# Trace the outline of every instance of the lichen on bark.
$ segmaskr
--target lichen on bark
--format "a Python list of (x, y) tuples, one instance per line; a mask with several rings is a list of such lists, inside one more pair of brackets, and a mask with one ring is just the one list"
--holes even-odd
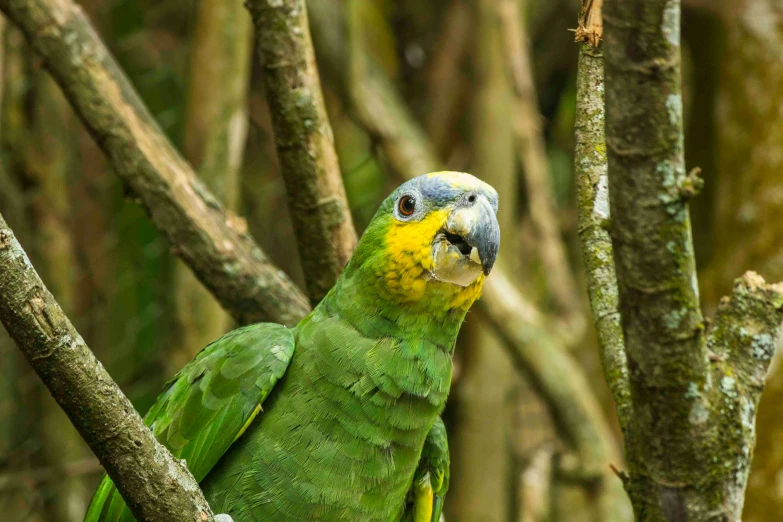
[(575, 173), (577, 189), (578, 228), (591, 308), (598, 340), (601, 360), (606, 381), (613, 395), (621, 428), (625, 430), (631, 415), (631, 401), (624, 342), (618, 307), (619, 300), (611, 240), (607, 228), (610, 218), (609, 192), (605, 136), (604, 83), (603, 54), (600, 46), (601, 32), (601, 0), (584, 2), (577, 40), (586, 42), (580, 47), (579, 63), (577, 73), (577, 90), (575, 132)]
[(607, 0), (604, 6), (606, 97), (606, 130), (611, 218), (610, 226), (619, 291), (619, 302), (631, 390), (633, 413), (626, 428), (626, 450), (630, 475), (626, 483), (638, 521), (732, 521), (740, 519), (749, 462), (753, 447), (756, 405), (783, 317), (781, 286), (768, 284), (751, 272), (736, 282), (732, 296), (723, 300), (712, 328), (707, 328), (701, 314), (687, 200), (698, 190), (699, 180), (684, 169), (679, 35), (680, 13), (678, 0)]

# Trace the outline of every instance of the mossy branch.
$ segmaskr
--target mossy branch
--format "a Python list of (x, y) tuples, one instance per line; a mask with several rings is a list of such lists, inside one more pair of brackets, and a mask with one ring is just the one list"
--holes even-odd
[(4, 219), (0, 215), (0, 319), (18, 347), (101, 462), (137, 519), (149, 522), (208, 522), (212, 520), (212, 513), (197, 483), (182, 460), (175, 459), (166, 448), (157, 442), (129, 401), (97, 360), (44, 285)]
[(71, 0), (0, 0), (0, 10), (19, 27), (56, 81), (128, 190), (146, 210), (157, 227), (167, 236), (175, 251), (239, 322), (269, 320), (292, 325), (308, 312), (310, 306), (302, 293), (280, 269), (275, 267), (247, 233), (243, 221), (222, 207), (164, 136), (128, 80), (119, 68), (95, 32), (81, 9)]
[(619, 422), (624, 432), (632, 413), (629, 379), (620, 317), (618, 292), (611, 240), (606, 228), (609, 222), (610, 212), (605, 135), (604, 81), (603, 56), (600, 45), (602, 0), (585, 0), (583, 10), (576, 41), (585, 41), (580, 50), (577, 78), (575, 129), (575, 173), (577, 189), (578, 227), (583, 261), (587, 278), (587, 286), (604, 375), (614, 398)]
[(630, 475), (626, 485), (639, 522), (740, 520), (753, 444), (756, 406), (783, 317), (783, 286), (767, 284), (752, 272), (737, 281), (732, 296), (721, 304), (714, 327), (707, 332), (700, 308), (687, 200), (691, 197), (698, 180), (684, 169), (680, 56), (680, 0), (606, 0), (604, 6), (604, 41), (606, 84), (606, 132), (612, 236), (624, 340), (632, 393), (633, 413), (625, 429)]
[(251, 0), (246, 3), (255, 24), (257, 47), (262, 60), (267, 95), (280, 165), (288, 196), (288, 201), (303, 267), (308, 294), (313, 305), (321, 300), (334, 284), (343, 267), (351, 257), (357, 241), (334, 146), (332, 132), (326, 112), (313, 48), (304, 0)]

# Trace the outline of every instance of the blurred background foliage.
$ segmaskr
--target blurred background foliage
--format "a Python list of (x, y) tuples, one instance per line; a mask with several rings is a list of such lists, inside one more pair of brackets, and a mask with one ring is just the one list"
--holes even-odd
[[(598, 364), (579, 257), (573, 179), (573, 136), (577, 47), (569, 30), (577, 26), (578, 0), (310, 0), (311, 23), (327, 105), (347, 191), (357, 228), (362, 230), (385, 195), (400, 181), (389, 155), (357, 111), (348, 68), (348, 41), (363, 48), (377, 73), (390, 78), (446, 168), (473, 172), (496, 185), (502, 197), (503, 263), (521, 288), (552, 314), (572, 314), (565, 323), (579, 339), (572, 354), (585, 369), (609, 420), (615, 413)], [(45, 281), (109, 371), (140, 411), (147, 410), (165, 381), (203, 346), (234, 325), (173, 255), (165, 241), (111, 173), (103, 157), (17, 31), (3, 23), (0, 96), (0, 210), (17, 233)], [(238, 0), (82, 0), (81, 5), (169, 138), (199, 171), (214, 192), (246, 219), (249, 229), (272, 259), (301, 285), (302, 278), (278, 168), (258, 62), (252, 51), (249, 19)], [(691, 206), (704, 307), (714, 305), (744, 270), (755, 269), (770, 281), (783, 278), (783, 9), (775, 0), (683, 1), (683, 49), (688, 167), (701, 167), (707, 187)], [(492, 331), (471, 316), (457, 351), (453, 395), (446, 413), (452, 449), (452, 484), (446, 513), (449, 522), (514, 522), (601, 521), (592, 505), (598, 495), (578, 477), (562, 472), (570, 455), (556, 422), (526, 377), (516, 373)], [(0, 511), (5, 521), (80, 521), (100, 473), (99, 465), (5, 335), (0, 330)], [(743, 519), (752, 522), (779, 520), (783, 507), (783, 365), (775, 364), (759, 410), (758, 441)], [(543, 189), (550, 200), (569, 269), (564, 281), (551, 281), (550, 267), (542, 258), (533, 202)], [(514, 82), (500, 24), (511, 12), (522, 28), (525, 44), (514, 50), (527, 64), (525, 93)], [(545, 176), (544, 189), (530, 171), (539, 164)], [(557, 286), (577, 289), (564, 303)]]

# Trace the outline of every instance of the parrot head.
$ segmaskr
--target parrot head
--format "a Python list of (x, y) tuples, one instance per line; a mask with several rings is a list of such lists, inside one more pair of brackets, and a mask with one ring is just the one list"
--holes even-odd
[(456, 172), (439, 172), (419, 176), (403, 184), (384, 201), (359, 242), (353, 259), (345, 272), (359, 271), (369, 276), (380, 296), (388, 300), (409, 304), (421, 303), (428, 307), (467, 309), (480, 295), (483, 282), (495, 263), (499, 247), (500, 231), (496, 216), (498, 208), (498, 195), (494, 188), (469, 174)]

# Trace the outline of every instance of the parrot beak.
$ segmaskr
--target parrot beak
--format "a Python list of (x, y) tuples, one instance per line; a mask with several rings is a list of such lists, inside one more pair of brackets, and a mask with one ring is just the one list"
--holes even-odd
[(433, 275), (440, 280), (466, 286), (476, 280), (481, 273), (488, 275), (496, 261), (500, 239), (500, 230), (495, 211), (486, 197), (482, 195), (471, 195), (471, 197), (455, 209), (450, 215), (446, 225), (436, 237), (433, 246)]

